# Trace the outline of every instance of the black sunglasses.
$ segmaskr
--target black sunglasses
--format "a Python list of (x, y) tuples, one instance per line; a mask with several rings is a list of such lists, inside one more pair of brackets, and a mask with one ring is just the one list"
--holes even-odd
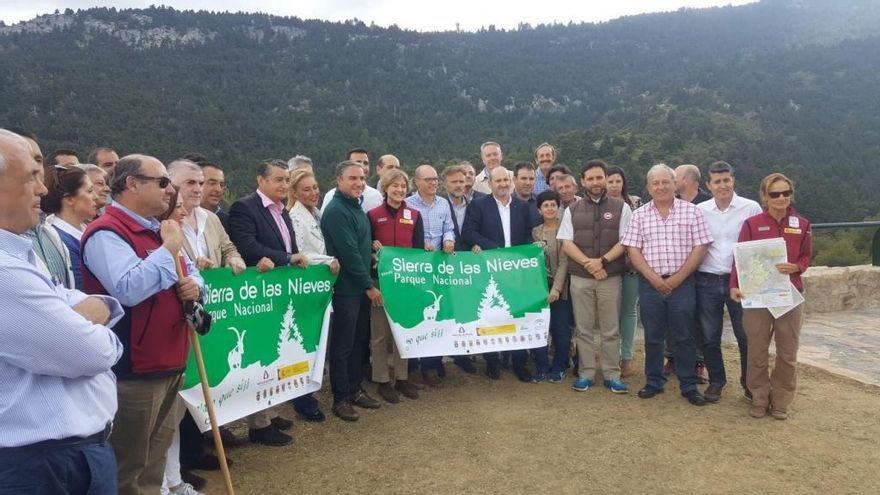
[(162, 176), (164, 177), (154, 177), (142, 175), (135, 175), (133, 176), (142, 181), (157, 181), (158, 187), (162, 189), (166, 188), (171, 183), (171, 179), (168, 177)]
[(780, 196), (788, 198), (789, 197), (793, 194), (793, 190), (784, 190), (786, 191), (782, 191), (768, 192), (768, 196), (771, 198), (775, 199), (780, 197)]

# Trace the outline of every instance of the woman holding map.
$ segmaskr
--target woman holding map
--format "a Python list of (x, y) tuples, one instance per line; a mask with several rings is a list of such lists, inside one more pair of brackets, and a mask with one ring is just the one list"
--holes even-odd
[[(788, 408), (794, 397), (797, 383), (797, 354), (799, 337), (803, 316), (803, 304), (799, 304), (776, 318), (767, 307), (744, 309), (743, 320), (748, 342), (747, 386), (753, 397), (749, 413), (752, 417), (761, 418), (765, 416), (769, 408), (771, 416), (782, 421), (788, 417)], [(791, 283), (799, 292), (803, 292), (802, 274), (809, 266), (812, 253), (812, 240), (809, 220), (797, 215), (792, 206), (795, 188), (792, 181), (781, 173), (773, 173), (763, 179), (760, 188), (760, 199), (765, 212), (745, 220), (739, 236), (740, 242), (781, 237), (785, 243), (788, 261), (776, 264), (778, 272), (789, 275)], [(731, 298), (739, 303), (744, 297), (740, 290), (736, 265), (731, 272), (730, 286)], [(769, 373), (769, 348), (771, 336), (776, 342), (776, 358), (773, 373)]]
[[(385, 201), (368, 212), (372, 234), (374, 251), (378, 251), (385, 246), (424, 249), (424, 230), (423, 221), (418, 210), (409, 207), (405, 201), (408, 191), (408, 175), (400, 169), (392, 169), (382, 174), (379, 186)], [(408, 364), (406, 359), (402, 359), (394, 342), (388, 319), (383, 307), (373, 307), (371, 314), (371, 333), (370, 346), (372, 358), (372, 380), (379, 384), (378, 394), (389, 403), (400, 403), (398, 392), (408, 398), (414, 400), (418, 398), (417, 387), (408, 380)], [(396, 382), (392, 385), (389, 367), (393, 369)], [(373, 279), (378, 278), (374, 268)]]

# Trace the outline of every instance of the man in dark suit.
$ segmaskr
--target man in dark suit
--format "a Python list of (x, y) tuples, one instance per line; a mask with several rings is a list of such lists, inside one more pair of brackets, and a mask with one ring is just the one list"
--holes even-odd
[[(503, 166), (498, 166), (490, 172), (490, 183), (491, 195), (475, 199), (468, 205), (462, 229), (462, 236), (466, 245), (470, 246), (473, 252), (478, 253), (483, 249), (490, 249), (528, 244), (532, 242), (531, 231), (533, 227), (528, 205), (511, 194), (512, 185), (509, 172)], [(526, 367), (527, 350), (513, 351), (513, 367), (519, 381), (531, 382), (531, 376)], [(498, 353), (487, 353), (483, 355), (487, 363), (487, 375), (494, 380), (500, 378), (500, 358)]]
[[(290, 180), (286, 162), (279, 160), (272, 160), (260, 164), (257, 169), (257, 191), (236, 201), (231, 207), (229, 213), (229, 235), (247, 265), (256, 266), (262, 270), (273, 268), (277, 266), (295, 265), (305, 268), (308, 262), (306, 256), (298, 251), (289, 215), (282, 202), (287, 198)], [(276, 446), (292, 443), (292, 437), (279, 430), (291, 428), (293, 423), (280, 417), (266, 409), (249, 417), (249, 437), (253, 442)], [(309, 394), (294, 400), (294, 406), (298, 413), (306, 417), (323, 417), (316, 400)]]

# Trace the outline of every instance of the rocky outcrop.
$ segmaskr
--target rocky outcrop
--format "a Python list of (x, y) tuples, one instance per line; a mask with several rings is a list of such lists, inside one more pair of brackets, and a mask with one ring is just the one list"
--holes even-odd
[(806, 309), (807, 313), (820, 313), (858, 309), (875, 309), (880, 308), (880, 268), (868, 265), (845, 267), (827, 267), (823, 266), (811, 267), (804, 273), (803, 278), (805, 287)]

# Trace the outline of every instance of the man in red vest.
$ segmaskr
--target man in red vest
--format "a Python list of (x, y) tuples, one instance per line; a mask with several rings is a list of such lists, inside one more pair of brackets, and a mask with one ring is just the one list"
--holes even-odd
[(101, 217), (89, 224), (81, 239), (83, 258), (83, 278), (86, 292), (93, 294), (108, 294), (119, 300), (126, 315), (112, 328), (124, 346), (123, 356), (113, 369), (117, 377), (118, 408), (110, 441), (117, 457), (120, 494), (158, 493), (162, 484), (167, 453), (178, 418), (176, 395), (181, 385), (189, 349), (188, 329), (182, 306), (184, 301), (199, 300), (203, 282), (194, 266), (187, 260), (183, 271), (189, 275), (177, 276), (176, 263), (185, 237), (176, 221), (159, 222), (156, 218), (168, 208), (173, 189), (163, 164), (154, 157), (131, 154), (118, 162), (111, 180), (112, 203)]

